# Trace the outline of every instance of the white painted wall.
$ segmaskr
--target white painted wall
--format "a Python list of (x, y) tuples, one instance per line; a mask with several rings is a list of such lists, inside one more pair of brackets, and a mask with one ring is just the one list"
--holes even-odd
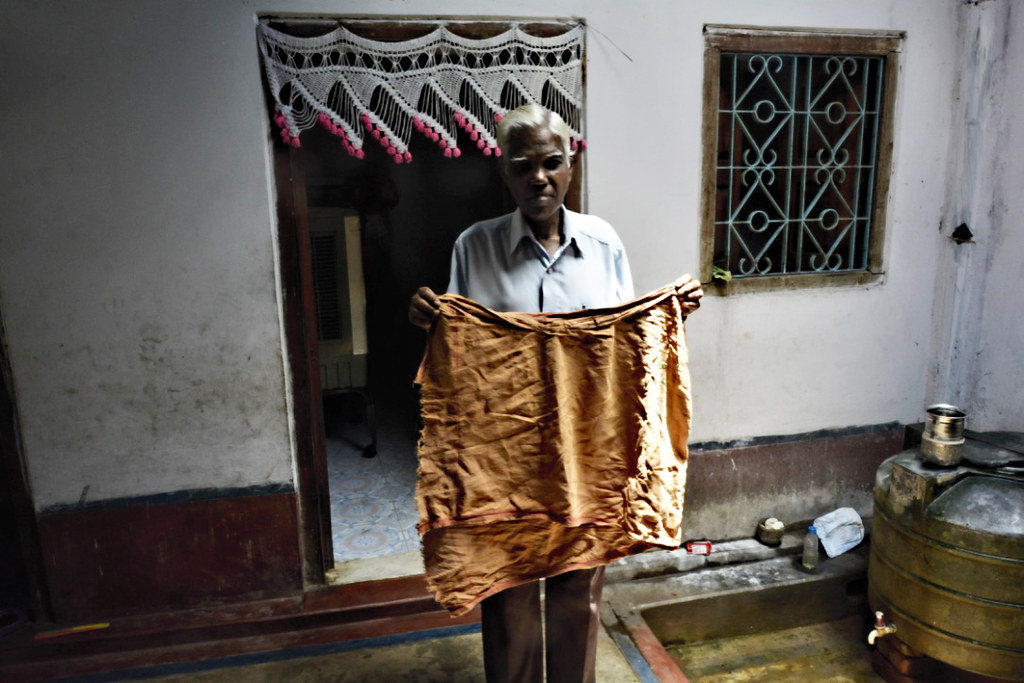
[[(16, 0), (0, 14), (0, 57), (11, 67), (0, 70), (0, 296), (33, 492), (37, 507), (184, 489), (292, 482), (293, 453), (287, 412), (266, 121), (254, 28), (256, 14), (482, 15), (477, 0), (172, 1), (76, 3)], [(697, 266), (703, 24), (708, 23), (905, 30), (907, 36), (900, 78), (884, 282), (868, 287), (711, 298), (689, 326), (695, 397), (694, 440), (732, 439), (892, 421), (918, 421), (936, 375), (933, 310), (945, 314), (933, 295), (945, 243), (940, 235), (959, 131), (954, 130), (958, 24), (969, 11), (1009, 11), (1010, 0), (997, 0), (961, 9), (959, 0), (864, 0), (857, 2), (722, 0), (718, 2), (518, 0), (488, 6), (496, 16), (584, 17), (590, 26), (587, 99), (589, 209), (615, 224), (628, 248), (639, 290), (652, 289)], [(993, 172), (993, 230), (1000, 231), (983, 292), (984, 372), (1000, 376), (983, 391), (985, 411), (999, 411), (1021, 381), (1021, 323), (1004, 324), (1020, 303), (991, 303), (1020, 281), (1020, 239), (1006, 224), (1020, 213), (1021, 162), (1009, 145), (992, 144), (1000, 172)], [(997, 122), (1021, 148), (1020, 92), (1006, 94)], [(1012, 19), (1005, 82), (1021, 82), (1021, 12)]]
[[(591, 66), (588, 75), (591, 209), (609, 219), (623, 234), (643, 290), (695, 266), (698, 256), (699, 167), (702, 69), (702, 26), (708, 23), (906, 30), (896, 115), (894, 160), (886, 251), (886, 277), (881, 284), (868, 287), (754, 294), (711, 299), (688, 325), (695, 399), (693, 438), (698, 441), (801, 432), (830, 427), (916, 420), (924, 403), (922, 378), (927, 359), (936, 245), (926, 243), (940, 221), (943, 200), (950, 96), (955, 68), (948, 45), (956, 23), (955, 3), (903, 2), (820, 3), (792, 2), (644, 3), (651, 11), (642, 22), (626, 22), (610, 14), (587, 13), (591, 24), (612, 36), (616, 44), (634, 59), (631, 63), (609, 48), (602, 56), (608, 67)], [(664, 20), (659, 11), (676, 7), (674, 20)], [(592, 56), (603, 41), (596, 35), (590, 41)], [(618, 101), (638, 103), (636, 110), (614, 105)]]
[(978, 429), (1024, 430), (1024, 277), (1024, 153), (1024, 87), (1024, 9), (1019, 2), (1004, 1), (984, 10), (996, 12), (996, 41), (1002, 65), (997, 100), (1000, 106), (990, 127), (995, 137), (990, 164), (992, 195), (986, 219), (976, 223), (986, 243), (986, 262), (979, 279), (985, 286), (981, 299), (983, 318), (976, 337), (971, 330), (964, 332), (978, 340), (978, 366), (972, 377), (972, 395), (964, 405), (980, 418), (971, 424)]
[(198, 488), (292, 482), (292, 459), (285, 398), (265, 122), (252, 12), (240, 3), (10, 2), (0, 14), (2, 69), (0, 293), (27, 464), (37, 507)]
[[(935, 291), (937, 295), (933, 325), (933, 349), (928, 380), (929, 402), (952, 402), (968, 411), (968, 427), (980, 430), (1024, 430), (1024, 252), (1024, 234), (1019, 225), (1024, 216), (1024, 195), (1021, 191), (1024, 174), (1024, 123), (1020, 114), (1024, 105), (1024, 6), (1005, 1), (963, 4), (957, 45), (961, 67), (954, 110), (954, 129), (960, 134), (952, 136), (943, 234), (935, 236), (940, 245)], [(962, 222), (975, 234), (973, 243), (957, 245), (947, 237)]]

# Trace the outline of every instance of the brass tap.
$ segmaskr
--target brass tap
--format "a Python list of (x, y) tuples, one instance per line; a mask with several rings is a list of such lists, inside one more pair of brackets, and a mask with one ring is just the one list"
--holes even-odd
[(874, 627), (867, 636), (867, 641), (869, 645), (874, 645), (876, 639), (896, 632), (897, 628), (893, 623), (886, 624), (884, 620), (884, 614), (881, 610), (875, 612), (876, 621)]

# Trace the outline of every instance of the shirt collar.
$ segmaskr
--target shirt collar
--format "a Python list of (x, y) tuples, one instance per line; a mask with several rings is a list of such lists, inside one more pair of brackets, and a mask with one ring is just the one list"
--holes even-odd
[[(510, 222), (508, 249), (509, 255), (515, 250), (524, 238), (536, 241), (530, 228), (520, 210), (516, 209)], [(572, 245), (575, 249), (578, 256), (583, 256), (578, 237), (579, 231), (572, 214), (564, 206), (559, 209), (562, 215), (562, 226), (565, 238), (565, 245)]]

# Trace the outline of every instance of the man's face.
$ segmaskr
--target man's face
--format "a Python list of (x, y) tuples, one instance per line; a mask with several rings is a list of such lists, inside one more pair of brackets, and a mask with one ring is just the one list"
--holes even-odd
[(518, 132), (509, 139), (507, 151), (502, 169), (504, 178), (516, 204), (531, 225), (541, 226), (556, 218), (566, 195), (572, 176), (571, 160), (564, 155), (560, 138), (547, 128), (528, 128)]

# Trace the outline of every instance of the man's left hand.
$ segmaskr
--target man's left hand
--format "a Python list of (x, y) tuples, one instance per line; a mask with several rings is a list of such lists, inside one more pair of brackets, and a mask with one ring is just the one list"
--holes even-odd
[(692, 277), (689, 273), (676, 280), (676, 290), (686, 314), (689, 315), (700, 307), (702, 298), (704, 294), (700, 282)]

